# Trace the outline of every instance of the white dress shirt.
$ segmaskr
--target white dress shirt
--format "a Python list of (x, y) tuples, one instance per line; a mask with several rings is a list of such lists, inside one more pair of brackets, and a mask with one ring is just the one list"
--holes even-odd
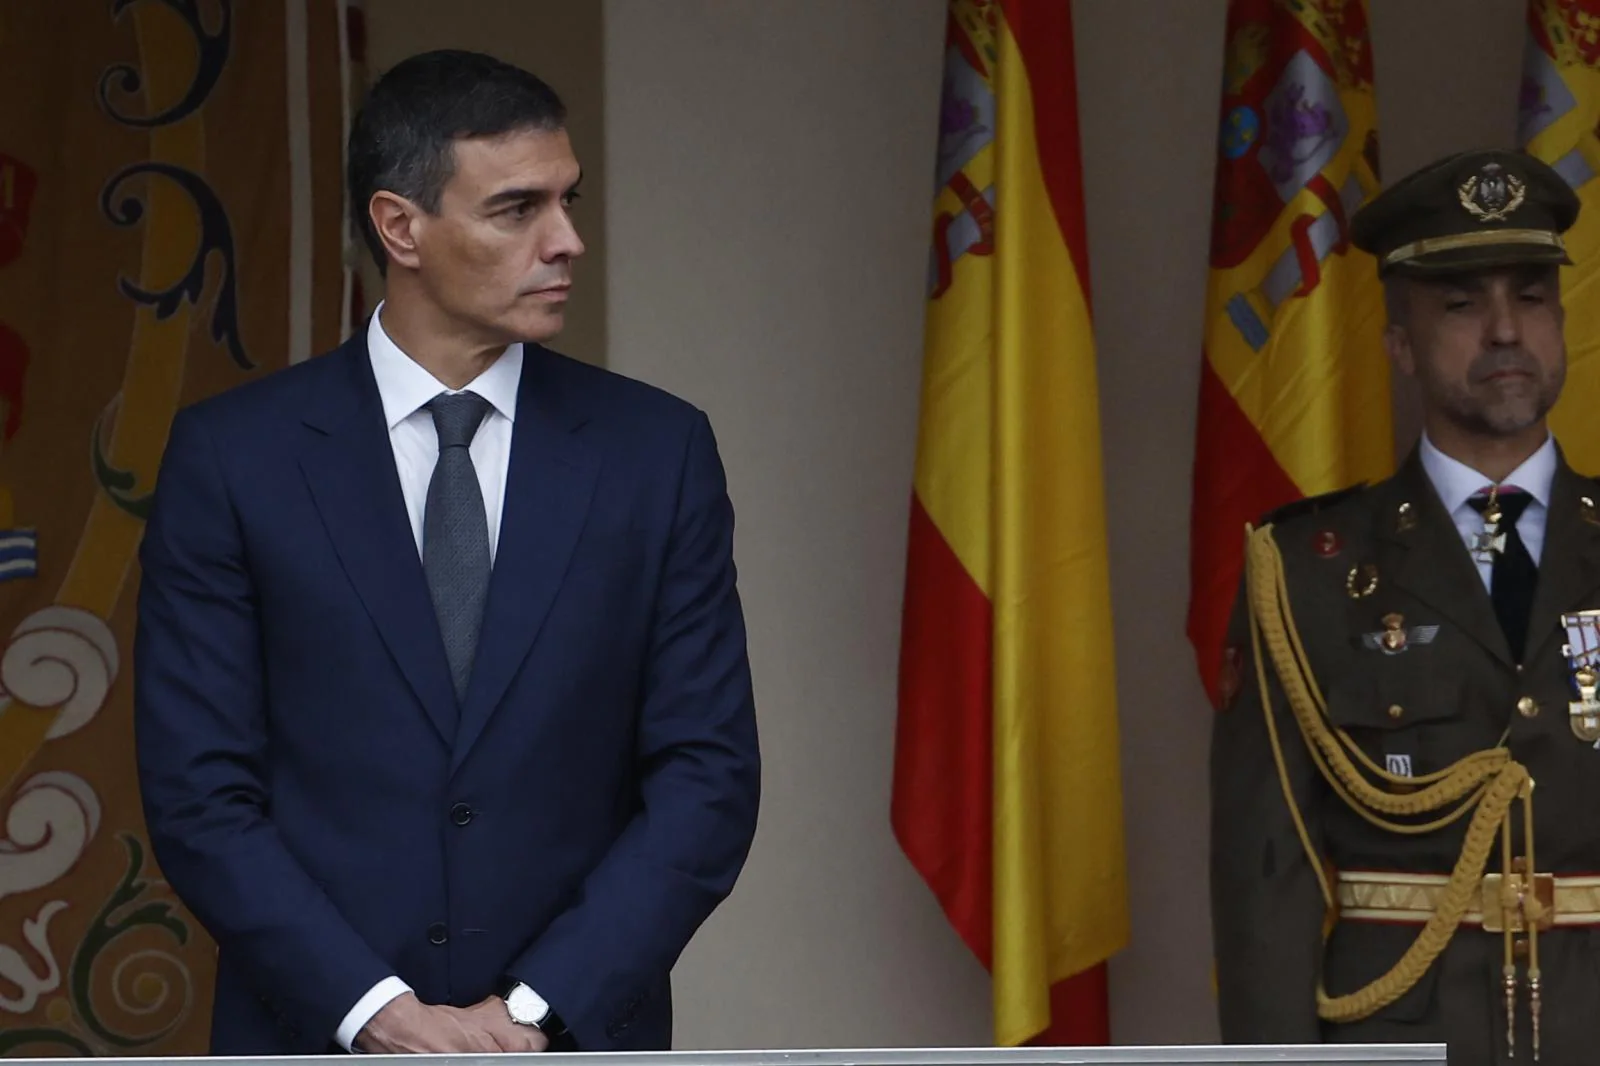
[(511, 344), (491, 366), (461, 390), (450, 390), (402, 351), (382, 329), (380, 304), (370, 323), (367, 336), (370, 358), (379, 391), (406, 505), (419, 552), (422, 544), (423, 518), (428, 487), (438, 455), (438, 442), (432, 416), (423, 406), (441, 393), (457, 391), (473, 392), (493, 405), (468, 449), (478, 477), (486, 509), (491, 560), (496, 554), (523, 354), (522, 344)]
[[(405, 503), (419, 554), (422, 549), (424, 511), (428, 488), (438, 456), (438, 440), (432, 416), (423, 406), (442, 392), (471, 391), (489, 402), (493, 409), (480, 426), (469, 447), (485, 504), (491, 561), (496, 553), (523, 355), (522, 344), (511, 344), (498, 359), (463, 390), (450, 390), (395, 345), (381, 326), (381, 302), (370, 321), (367, 337), (370, 358), (384, 412)], [(413, 989), (397, 975), (380, 981), (354, 1005), (335, 1032), (339, 1045), (352, 1052), (354, 1038), (386, 1004)]]
[[(1484, 517), (1467, 502), (1473, 497), (1487, 490), (1492, 480), (1438, 450), (1424, 433), (1420, 448), (1421, 461), (1425, 471), (1470, 551), (1474, 536), (1484, 529)], [(1557, 457), (1554, 439), (1547, 437), (1544, 445), (1501, 482), (1502, 488), (1516, 486), (1532, 498), (1516, 524), (1516, 528), (1534, 563), (1539, 564), (1547, 525), (1549, 504), (1557, 467)], [(1473, 558), (1487, 590), (1491, 584), (1492, 562)]]

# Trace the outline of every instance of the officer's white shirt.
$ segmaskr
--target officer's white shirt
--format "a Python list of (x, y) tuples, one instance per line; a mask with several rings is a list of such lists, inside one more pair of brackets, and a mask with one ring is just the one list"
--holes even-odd
[[(1493, 480), (1438, 450), (1424, 433), (1420, 447), (1420, 458), (1425, 471), (1470, 551), (1474, 536), (1485, 528), (1483, 516), (1468, 503), (1471, 498), (1487, 490)], [(1557, 467), (1557, 454), (1553, 437), (1547, 437), (1544, 445), (1500, 483), (1502, 489), (1514, 486), (1531, 496), (1532, 500), (1515, 525), (1535, 564), (1540, 562), (1547, 524), (1549, 503)], [(1492, 561), (1476, 560), (1476, 566), (1487, 590), (1491, 584)]]

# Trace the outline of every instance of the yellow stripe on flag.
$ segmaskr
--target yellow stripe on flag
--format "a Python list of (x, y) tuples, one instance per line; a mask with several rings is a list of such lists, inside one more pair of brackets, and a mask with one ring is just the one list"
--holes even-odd
[(1128, 942), (1128, 929), (1109, 583), (1103, 501), (1097, 384), (1090, 314), (1042, 176), (1028, 75), (1010, 29), (1003, 26), (997, 41), (995, 162), (1000, 200), (996, 214), (994, 351), (995, 369), (994, 772), (994, 999), (997, 1040), (1006, 1046), (1024, 1042), (1050, 1024), (1050, 985), (1107, 959)]

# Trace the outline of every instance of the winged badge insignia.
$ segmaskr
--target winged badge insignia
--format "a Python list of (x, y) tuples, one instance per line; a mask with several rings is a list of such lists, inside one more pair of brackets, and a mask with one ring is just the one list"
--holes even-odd
[(1369, 650), (1382, 652), (1388, 656), (1403, 653), (1411, 644), (1428, 645), (1436, 639), (1440, 626), (1436, 624), (1405, 628), (1397, 627), (1378, 632), (1364, 633), (1361, 637), (1363, 646)]

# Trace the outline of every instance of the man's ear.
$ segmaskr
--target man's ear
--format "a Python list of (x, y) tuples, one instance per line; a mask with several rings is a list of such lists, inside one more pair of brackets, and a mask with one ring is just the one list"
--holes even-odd
[(1408, 331), (1404, 325), (1392, 323), (1385, 330), (1383, 337), (1384, 346), (1395, 369), (1405, 376), (1416, 377), (1416, 362)]
[(420, 209), (413, 201), (386, 190), (379, 190), (369, 199), (368, 210), (375, 231), (383, 244), (390, 263), (414, 270), (418, 264), (417, 243), (417, 225), (422, 213)]

